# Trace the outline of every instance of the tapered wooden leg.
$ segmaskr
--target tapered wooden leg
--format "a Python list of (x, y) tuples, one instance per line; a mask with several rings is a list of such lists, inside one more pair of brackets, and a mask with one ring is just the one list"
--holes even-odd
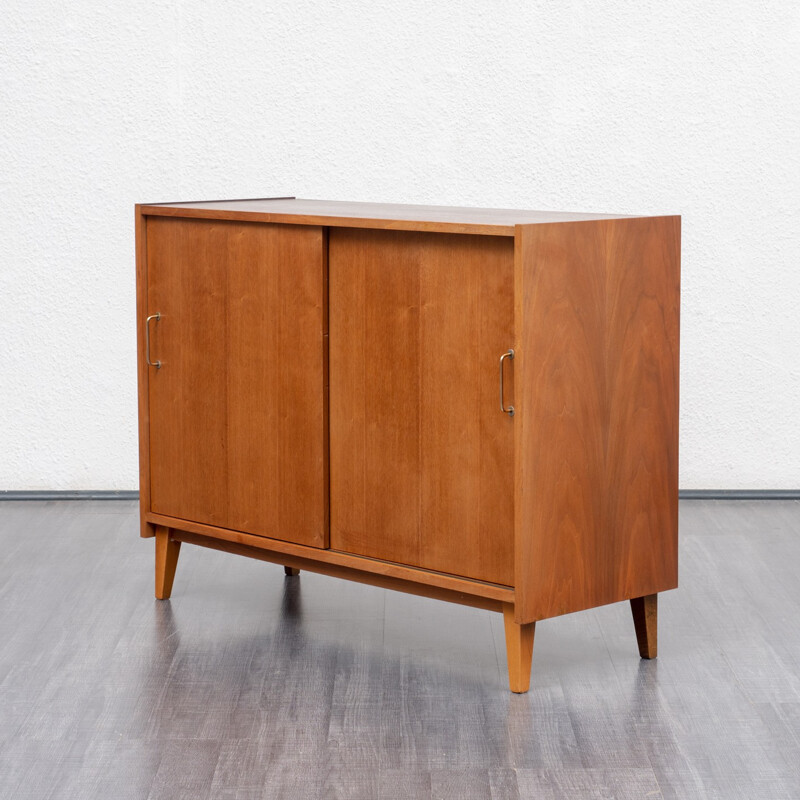
[(159, 599), (168, 599), (171, 594), (181, 543), (170, 539), (170, 528), (160, 525), (156, 527), (155, 596)]
[(300, 571), (298, 568), (288, 567), (290, 566), (284, 566), (284, 571), (286, 576), (294, 576), (299, 575)]
[(535, 628), (535, 623), (521, 624), (516, 623), (514, 619), (514, 606), (510, 604), (504, 604), (503, 608), (509, 679), (510, 690), (515, 693), (523, 693), (528, 691), (530, 684), (530, 678)]
[(657, 594), (630, 599), (640, 656), (645, 659), (652, 659), (657, 657)]

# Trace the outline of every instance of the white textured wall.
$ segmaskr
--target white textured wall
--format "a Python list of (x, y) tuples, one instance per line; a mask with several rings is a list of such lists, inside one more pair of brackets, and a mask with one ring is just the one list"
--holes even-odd
[(683, 488), (797, 488), (800, 484), (800, 21), (797, 0), (704, 2), (440, 2), (412, 0), (353, 2), (46, 2), (3, 0), (0, 23), (0, 489), (137, 487), (133, 208), (134, 202), (291, 194), (308, 197), (683, 215), (681, 482)]

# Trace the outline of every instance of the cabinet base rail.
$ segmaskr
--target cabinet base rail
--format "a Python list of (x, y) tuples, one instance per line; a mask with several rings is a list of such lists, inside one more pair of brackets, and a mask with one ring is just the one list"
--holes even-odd
[[(181, 543), (183, 542), (283, 565), (287, 577), (298, 575), (303, 570), (426, 597), (503, 613), (510, 689), (513, 693), (523, 693), (529, 690), (535, 627), (535, 622), (520, 624), (515, 621), (514, 590), (492, 587), (502, 591), (507, 597), (489, 597), (436, 585), (427, 584), (394, 575), (383, 574), (340, 563), (326, 562), (294, 553), (266, 549), (262, 543), (257, 546), (157, 524), (155, 528), (155, 597), (161, 600), (170, 599)], [(656, 654), (657, 614), (657, 593), (630, 600), (639, 650), (642, 658), (654, 658)], [(467, 581), (461, 581), (466, 586), (471, 583), (485, 592), (488, 585)], [(354, 561), (371, 562), (354, 556)]]

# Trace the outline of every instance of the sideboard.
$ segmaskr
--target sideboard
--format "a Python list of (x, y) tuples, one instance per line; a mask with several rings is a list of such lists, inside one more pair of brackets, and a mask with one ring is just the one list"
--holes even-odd
[(510, 689), (528, 691), (536, 621), (619, 601), (630, 601), (640, 656), (656, 657), (657, 594), (677, 586), (680, 217), (644, 217), (269, 198), (265, 199), (136, 205), (141, 536), (155, 537), (156, 598), (170, 597), (181, 542), (283, 564), (288, 576), (306, 570), (500, 612), (504, 615)]

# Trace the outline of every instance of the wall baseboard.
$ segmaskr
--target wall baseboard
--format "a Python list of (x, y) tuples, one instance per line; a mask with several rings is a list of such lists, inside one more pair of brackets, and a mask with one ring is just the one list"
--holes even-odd
[(12, 500), (16, 501), (23, 500), (45, 501), (56, 500), (139, 500), (139, 494), (138, 490), (0, 490), (0, 500)]
[[(121, 500), (134, 501), (139, 499), (139, 491), (133, 490), (0, 490), (0, 501), (7, 500), (19, 501), (24, 500), (44, 501), (61, 500)], [(721, 490), (709, 489), (707, 490), (680, 490), (679, 495), (680, 499), (691, 500), (800, 500), (800, 489), (784, 490)]]
[(744, 489), (730, 490), (683, 490), (679, 491), (679, 499), (688, 499), (747, 500), (795, 500), (800, 499), (800, 489), (782, 490), (748, 490)]

